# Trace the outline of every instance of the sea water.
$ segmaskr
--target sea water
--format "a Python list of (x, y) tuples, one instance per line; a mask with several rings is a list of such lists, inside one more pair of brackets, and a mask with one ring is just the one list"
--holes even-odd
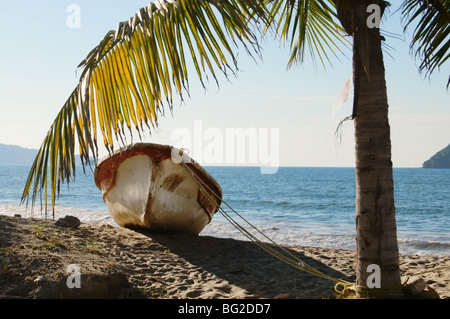
[[(356, 189), (354, 168), (282, 167), (274, 174), (261, 174), (259, 167), (205, 167), (220, 184), (223, 190), (223, 202), (221, 209), (199, 235), (249, 240), (244, 234), (232, 224), (233, 220), (265, 241), (269, 240), (282, 244), (335, 248), (355, 249), (355, 193)], [(411, 168), (394, 168), (395, 200), (398, 239), (400, 252), (406, 254), (431, 255), (450, 255), (450, 170)], [(39, 199), (35, 207), (31, 209), (31, 203), (20, 204), (22, 192), (29, 170), (29, 166), (0, 166), (0, 215), (10, 215), (19, 214), (23, 217), (38, 217), (57, 218), (69, 215), (77, 216), (84, 223), (106, 223), (117, 226), (107, 210), (100, 191), (95, 185), (92, 172), (88, 167), (84, 173), (82, 167), (78, 167), (75, 179), (69, 185), (62, 184), (56, 207), (54, 217), (50, 206), (47, 213), (41, 208)]]

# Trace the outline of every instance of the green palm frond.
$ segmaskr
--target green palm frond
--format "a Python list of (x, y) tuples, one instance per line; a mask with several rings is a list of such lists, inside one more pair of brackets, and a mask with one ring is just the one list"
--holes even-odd
[[(403, 19), (405, 22), (405, 30), (415, 24), (411, 46), (411, 50), (420, 61), (419, 70), (425, 73), (426, 76), (430, 76), (435, 70), (440, 68), (450, 57), (450, 0), (404, 0), (402, 8)], [(450, 83), (450, 77), (447, 85), (447, 87)]]
[(198, 0), (158, 0), (139, 10), (129, 21), (121, 22), (116, 31), (110, 31), (79, 65), (82, 70), (79, 83), (64, 105), (51, 126), (42, 144), (31, 168), (23, 191), (22, 202), (28, 201), (30, 195), (34, 206), (38, 193), (43, 193), (46, 211), (48, 190), (50, 185), (52, 207), (55, 208), (55, 199), (62, 182), (69, 182), (75, 173), (75, 147), (79, 148), (83, 166), (89, 164), (91, 158), (97, 159), (98, 154), (97, 135), (101, 133), (107, 151), (113, 150), (115, 141), (123, 141), (127, 134), (136, 131), (140, 134), (145, 130), (157, 127), (158, 117), (167, 108), (172, 109), (175, 97), (183, 98), (185, 94), (189, 94), (189, 75), (195, 74), (204, 87), (209, 74), (218, 83), (217, 74), (222, 73), (227, 77), (237, 69), (236, 58), (233, 52), (240, 45), (250, 54), (259, 53), (259, 46), (249, 17), (265, 18), (265, 10), (261, 0)]
[(283, 41), (289, 42), (291, 50), (291, 54), (288, 65), (304, 62), (308, 48), (314, 63), (316, 63), (316, 56), (320, 61), (323, 66), (331, 61), (329, 54), (330, 52), (336, 56), (342, 52), (341, 47), (348, 44), (343, 37), (344, 31), (340, 25), (335, 20), (336, 16), (335, 3), (330, 0), (273, 0), (271, 4), (270, 18), (269, 25)]

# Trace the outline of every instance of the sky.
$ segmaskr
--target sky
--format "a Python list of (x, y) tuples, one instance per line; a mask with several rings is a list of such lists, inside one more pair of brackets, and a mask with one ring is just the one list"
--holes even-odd
[[(340, 121), (351, 113), (351, 100), (334, 113), (334, 105), (343, 85), (351, 76), (351, 53), (347, 52), (324, 68), (308, 59), (303, 64), (287, 69), (289, 49), (269, 37), (263, 44), (262, 60), (254, 61), (243, 52), (239, 53), (238, 63), (240, 70), (236, 77), (227, 81), (221, 79), (219, 88), (211, 81), (206, 92), (195, 78), (191, 79), (191, 96), (159, 120), (159, 130), (146, 135), (143, 141), (172, 145), (188, 149), (191, 156), (203, 165), (305, 166), (353, 167), (355, 162), (353, 121), (344, 122), (339, 136), (335, 133)], [(88, 1), (16, 0), (0, 2), (0, 27), (2, 31), (2, 41), (0, 53), (0, 143), (18, 145), (27, 148), (39, 148), (51, 124), (78, 82), (77, 66), (110, 30), (133, 15), (140, 8), (147, 5), (148, 1), (92, 0)], [(421, 167), (423, 162), (450, 143), (450, 92), (445, 91), (450, 69), (450, 63), (429, 79), (417, 72), (418, 63), (410, 53), (409, 44), (411, 34), (404, 34), (398, 13), (394, 4), (382, 24), (382, 29), (399, 36), (388, 37), (385, 55), (386, 76), (390, 109), (389, 114), (391, 129), (393, 167)]]

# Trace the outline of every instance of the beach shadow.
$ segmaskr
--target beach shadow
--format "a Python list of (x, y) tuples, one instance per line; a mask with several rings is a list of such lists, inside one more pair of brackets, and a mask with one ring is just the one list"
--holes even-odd
[[(337, 294), (333, 291), (336, 283), (329, 279), (300, 270), (273, 256), (253, 242), (228, 238), (220, 238), (208, 236), (196, 236), (179, 233), (164, 233), (142, 229), (132, 229), (146, 236), (192, 264), (230, 283), (246, 290), (248, 294), (255, 298), (273, 298), (278, 295), (287, 294), (295, 298), (335, 298)], [(285, 247), (286, 251), (313, 268), (328, 276), (339, 279), (354, 282), (354, 276), (350, 277), (339, 271), (328, 266), (316, 259), (305, 256), (301, 249), (295, 250)]]

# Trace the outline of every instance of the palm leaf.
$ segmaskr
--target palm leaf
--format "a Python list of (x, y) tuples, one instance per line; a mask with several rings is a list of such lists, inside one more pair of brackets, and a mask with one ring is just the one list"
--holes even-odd
[(284, 41), (289, 43), (291, 50), (291, 55), (289, 61), (289, 66), (298, 63), (303, 63), (305, 59), (308, 48), (314, 63), (319, 59), (322, 65), (330, 63), (330, 52), (337, 57), (342, 51), (340, 46), (348, 44), (343, 37), (344, 31), (336, 21), (335, 5), (333, 1), (329, 0), (275, 0), (271, 2), (271, 6), (269, 28), (274, 29), (276, 34)]
[(260, 51), (251, 22), (259, 18), (265, 18), (265, 8), (261, 0), (195, 0), (158, 0), (139, 10), (129, 21), (121, 22), (115, 31), (110, 31), (79, 65), (82, 70), (79, 83), (63, 106), (50, 128), (31, 167), (22, 195), (22, 202), (28, 202), (30, 196), (34, 206), (38, 194), (43, 192), (46, 211), (48, 186), (51, 192), (51, 204), (54, 209), (61, 182), (69, 182), (75, 174), (75, 155), (76, 139), (84, 169), (92, 159), (97, 160), (98, 156), (97, 133), (102, 133), (104, 147), (109, 151), (113, 150), (117, 141), (125, 144), (126, 136), (136, 131), (141, 135), (144, 130), (157, 128), (158, 117), (167, 107), (172, 111), (175, 95), (182, 99), (185, 93), (189, 94), (189, 75), (193, 70), (205, 88), (208, 74), (218, 83), (218, 72), (228, 77), (230, 69), (234, 73), (237, 67), (233, 48), (241, 46), (249, 53)]
[[(424, 72), (426, 76), (430, 76), (435, 70), (440, 68), (450, 57), (450, 0), (404, 0), (402, 7), (403, 20), (405, 23), (405, 30), (415, 25), (411, 45), (411, 50), (414, 54), (421, 62), (419, 66), (419, 71)], [(447, 85), (447, 88), (450, 84), (450, 76)]]

